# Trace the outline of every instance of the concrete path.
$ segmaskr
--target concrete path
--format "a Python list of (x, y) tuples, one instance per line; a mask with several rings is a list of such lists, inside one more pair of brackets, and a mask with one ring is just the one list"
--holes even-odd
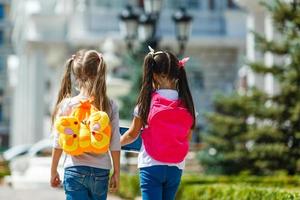
[[(61, 189), (51, 189), (53, 188), (45, 189), (47, 188), (39, 189), (15, 189), (5, 186), (0, 186), (0, 199), (3, 200), (64, 200), (65, 198), (64, 191)], [(108, 198), (106, 199), (111, 200), (122, 200), (122, 199), (113, 195), (109, 194)]]

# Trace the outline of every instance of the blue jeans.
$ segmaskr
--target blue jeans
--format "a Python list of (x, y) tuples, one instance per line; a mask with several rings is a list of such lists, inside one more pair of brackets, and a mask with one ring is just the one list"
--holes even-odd
[(64, 176), (64, 188), (66, 196), (66, 200), (106, 200), (107, 196), (109, 176), (109, 170), (105, 169), (96, 168), (85, 166), (72, 166), (74, 167), (69, 167), (65, 169)]
[(160, 166), (154, 166), (142, 168), (140, 168), (140, 185), (141, 189), (142, 197), (143, 200), (174, 200), (177, 191), (180, 183), (182, 172), (183, 171), (174, 166), (158, 165)]

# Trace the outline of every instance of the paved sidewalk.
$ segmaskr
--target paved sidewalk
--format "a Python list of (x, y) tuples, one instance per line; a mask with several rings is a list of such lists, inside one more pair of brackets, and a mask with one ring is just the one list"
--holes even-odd
[[(64, 192), (62, 189), (55, 189), (51, 188), (47, 189), (46, 188), (40, 189), (15, 189), (5, 186), (0, 186), (0, 199), (3, 200), (63, 200), (65, 199)], [(110, 200), (122, 200), (121, 198), (111, 195), (109, 195), (107, 199)]]

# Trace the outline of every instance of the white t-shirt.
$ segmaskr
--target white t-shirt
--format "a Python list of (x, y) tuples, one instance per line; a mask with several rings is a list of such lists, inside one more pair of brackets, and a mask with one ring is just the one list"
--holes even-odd
[[(185, 158), (182, 162), (178, 163), (171, 163), (161, 162), (154, 159), (146, 152), (143, 142), (138, 156), (138, 168), (142, 168), (147, 167), (161, 165), (175, 166), (182, 170), (184, 169), (185, 165)], [(156, 92), (162, 96), (171, 100), (177, 100), (178, 98), (178, 93), (176, 90), (168, 89), (160, 89), (156, 91)], [(134, 115), (135, 117), (139, 117), (138, 112), (138, 107), (136, 107), (134, 111)]]

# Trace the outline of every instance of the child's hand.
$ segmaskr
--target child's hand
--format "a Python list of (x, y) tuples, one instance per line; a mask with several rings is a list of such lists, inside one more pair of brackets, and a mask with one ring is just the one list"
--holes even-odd
[(59, 175), (57, 171), (56, 171), (52, 173), (51, 172), (51, 177), (50, 181), (51, 187), (59, 187), (61, 182)]
[(117, 191), (119, 187), (119, 173), (113, 173), (113, 174), (110, 179), (109, 188), (110, 188), (110, 192), (117, 192)]

